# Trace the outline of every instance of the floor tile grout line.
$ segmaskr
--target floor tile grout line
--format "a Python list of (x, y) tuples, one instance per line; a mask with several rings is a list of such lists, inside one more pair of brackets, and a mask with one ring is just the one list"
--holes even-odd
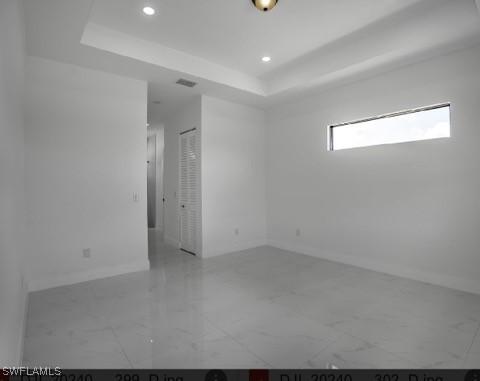
[[(399, 359), (400, 360), (407, 361), (421, 368), (421, 365), (397, 353), (392, 352), (386, 349), (381, 345), (374, 344), (363, 338), (352, 334), (348, 331), (339, 329), (326, 325), (326, 326), (356, 339), (366, 342), (375, 347)], [(299, 315), (303, 317), (311, 320), (318, 321), (318, 320), (300, 312), (295, 312)], [(475, 335), (471, 345), (469, 351), (473, 345), (476, 335), (480, 332), (480, 322)], [(318, 322), (325, 325), (325, 324), (320, 321)]]
[(397, 358), (410, 363), (414, 364), (419, 367), (421, 368), (422, 366), (414, 361), (410, 360), (407, 358), (397, 353), (392, 352), (383, 347), (383, 345), (375, 344), (363, 338), (353, 334), (351, 332), (344, 330), (339, 330), (337, 331), (342, 332), (346, 335), (356, 339), (367, 343)]
[[(419, 367), (421, 367), (420, 365), (415, 362), (408, 359), (396, 353), (390, 351), (384, 348), (380, 345), (375, 344), (361, 337), (354, 335), (348, 331), (346, 330), (338, 329), (325, 324), (317, 320), (303, 314), (299, 313), (302, 317), (306, 317), (312, 320), (317, 321), (321, 324), (322, 324), (334, 330), (339, 333), (364, 342), (369, 344), (376, 348), (397, 358), (400, 360), (409, 362), (410, 363), (414, 364)], [(318, 355), (310, 359), (311, 360), (319, 355), (322, 351), (321, 351)], [(334, 343), (330, 343), (329, 346), (332, 344)]]
[[(313, 360), (319, 356), (331, 346), (340, 340), (338, 338), (337, 340), (333, 340), (326, 345), (326, 347), (307, 360), (305, 363), (307, 363), (312, 360)], [(336, 331), (340, 334), (344, 334), (342, 332), (338, 331)]]
[(479, 321), (477, 329), (472, 339), (472, 341), (467, 351), (463, 362), (463, 366), (465, 366), (466, 363), (469, 355), (478, 336), (479, 337), (480, 329), (480, 323)]
[(414, 361), (411, 360), (397, 353), (392, 352), (386, 349), (381, 345), (374, 344), (369, 341), (357, 336), (347, 332), (344, 333), (349, 336), (358, 340), (360, 340), (367, 343), (380, 350), (385, 352), (394, 357), (398, 358), (400, 360), (408, 362), (412, 364), (413, 364), (419, 368), (422, 368), (422, 366)]
[(213, 326), (239, 345), (255, 357), (266, 364), (267, 364), (268, 367), (273, 368), (271, 364), (252, 351), (242, 343), (235, 338), (222, 328), (213, 323), (212, 321), (205, 316), (204, 315), (205, 320), (206, 320)]
[[(350, 335), (346, 332), (341, 331), (329, 326), (310, 317), (293, 310), (289, 310), (292, 314), (302, 318), (307, 319), (322, 325), (327, 328), (331, 329), (340, 335), (347, 335), (351, 337), (355, 336)], [(223, 329), (221, 327), (217, 327), (212, 321), (205, 316), (205, 319), (210, 322), (213, 326), (221, 331), (225, 334), (230, 337), (239, 344), (262, 361), (271, 366), (268, 362), (250, 350), (242, 343), (236, 339)], [(332, 339), (326, 346), (326, 347), (312, 357), (307, 360), (308, 361), (312, 360), (319, 355), (338, 340)], [(269, 299), (271, 298), (260, 298), (256, 300), (263, 301), (263, 300), (268, 301), (272, 304), (277, 304)], [(357, 338), (359, 340), (366, 342), (365, 340)], [(276, 305), (282, 307), (282, 306), (278, 304)], [(374, 344), (368, 343), (372, 346)], [(400, 360), (404, 358), (399, 357)]]
[[(343, 330), (332, 327), (321, 322), (318, 322), (332, 329), (340, 334), (347, 336), (366, 343), (377, 349), (382, 351), (400, 360), (410, 362), (408, 363), (414, 364), (419, 367), (422, 367), (415, 362), (408, 359), (396, 353), (394, 353), (384, 348), (380, 345), (375, 344), (365, 339), (352, 334), (348, 331)], [(335, 340), (328, 344), (328, 346), (317, 354), (308, 360), (307, 361), (312, 360), (317, 357), (329, 347), (333, 344), (339, 340)], [(315, 319), (313, 319), (307, 316), (310, 320), (318, 321)], [(304, 314), (300, 316), (306, 317)]]
[(113, 327), (109, 326), (108, 328), (112, 331), (112, 333), (122, 352), (122, 353), (128, 362), (131, 368), (131, 369), (135, 369), (132, 362), (131, 361), (125, 351)]

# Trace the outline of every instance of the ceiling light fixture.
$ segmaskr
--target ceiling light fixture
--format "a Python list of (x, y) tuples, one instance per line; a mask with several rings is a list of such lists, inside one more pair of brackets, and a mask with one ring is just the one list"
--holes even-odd
[(276, 3), (277, 5), (278, 0), (252, 0), (252, 2), (256, 8), (262, 11), (268, 11), (275, 7)]
[(149, 6), (145, 6), (143, 9), (143, 13), (148, 16), (152, 16), (156, 13), (155, 9)]
[(266, 63), (270, 62), (271, 61), (271, 57), (267, 56), (264, 56), (262, 59), (263, 62)]

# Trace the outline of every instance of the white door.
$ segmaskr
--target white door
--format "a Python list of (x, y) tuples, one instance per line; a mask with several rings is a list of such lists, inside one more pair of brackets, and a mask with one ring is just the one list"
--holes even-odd
[(196, 130), (193, 129), (180, 134), (180, 194), (179, 198), (180, 206), (180, 235), (181, 249), (192, 254), (197, 254), (197, 211), (198, 207), (197, 198), (197, 151)]

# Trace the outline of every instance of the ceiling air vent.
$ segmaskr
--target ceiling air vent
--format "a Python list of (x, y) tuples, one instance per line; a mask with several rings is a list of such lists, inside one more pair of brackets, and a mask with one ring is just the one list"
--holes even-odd
[(197, 85), (197, 83), (184, 79), (181, 78), (176, 82), (177, 84), (191, 88)]

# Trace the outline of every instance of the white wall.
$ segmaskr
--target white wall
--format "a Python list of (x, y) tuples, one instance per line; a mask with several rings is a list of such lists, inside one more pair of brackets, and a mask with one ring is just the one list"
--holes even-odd
[[(29, 287), (35, 290), (148, 268), (146, 195), (147, 83), (38, 58), (28, 58), (27, 69), (26, 157), (28, 216), (27, 224), (30, 243), (28, 262), (30, 271)], [(83, 248), (91, 248), (91, 258), (83, 258)], [(139, 194), (139, 203), (133, 200), (134, 191)]]
[(19, 365), (21, 361), (23, 342), (23, 332), (26, 304), (27, 291), (22, 281), (25, 232), (24, 227), (24, 142), (23, 101), (25, 52), (23, 11), (20, 1), (0, 0), (0, 362), (3, 366), (12, 365)]
[[(166, 201), (165, 204), (165, 216), (164, 237), (166, 242), (174, 246), (179, 246), (180, 235), (179, 234), (179, 206), (178, 202), (179, 188), (179, 134), (183, 131), (193, 128), (197, 128), (197, 133), (201, 134), (201, 105), (202, 101), (199, 95), (166, 117), (164, 128), (164, 140), (165, 144), (164, 153), (164, 192)], [(199, 226), (197, 242), (201, 242), (201, 226)], [(197, 253), (201, 256), (201, 244)], [(199, 218), (201, 218), (201, 209), (200, 212)]]
[[(304, 253), (465, 290), (480, 292), (480, 129), (480, 77), (479, 73), (480, 49), (475, 48), (405, 68), (270, 110), (268, 133), (268, 169), (267, 192), (268, 237), (271, 244)], [(327, 152), (327, 125), (447, 101), (452, 103), (452, 139), (363, 148), (333, 152)], [(296, 236), (296, 228), (301, 229), (301, 237)]]
[(213, 256), (263, 245), (266, 243), (265, 134), (266, 124), (264, 111), (208, 97), (202, 97), (202, 207), (203, 257)]

